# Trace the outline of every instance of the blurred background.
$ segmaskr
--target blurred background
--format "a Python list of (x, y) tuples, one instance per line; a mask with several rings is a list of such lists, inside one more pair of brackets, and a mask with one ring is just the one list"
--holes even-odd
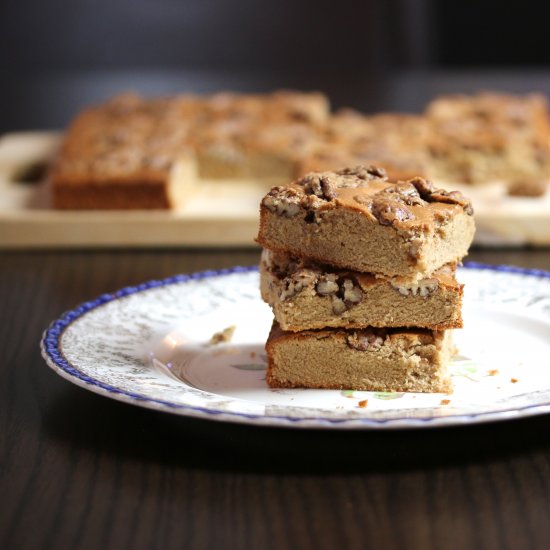
[(485, 88), (515, 92), (538, 91), (550, 94), (550, 49), (545, 42), (550, 6), (543, 2), (504, 3), (495, 1), (375, 0), (269, 0), (71, 0), (0, 0), (0, 130), (63, 128), (81, 106), (129, 89), (152, 94), (192, 91), (209, 92), (224, 89), (240, 91), (265, 91), (275, 88), (317, 89), (328, 93), (335, 107), (348, 106), (371, 112), (382, 110), (420, 111), (433, 95), (446, 92), (469, 92)]

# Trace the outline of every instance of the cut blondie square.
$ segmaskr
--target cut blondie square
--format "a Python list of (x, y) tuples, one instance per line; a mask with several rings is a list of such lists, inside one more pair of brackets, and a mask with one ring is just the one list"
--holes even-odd
[(370, 274), (340, 270), (321, 264), (292, 257), (284, 253), (277, 253), (264, 249), (260, 266), (260, 282), (262, 298), (272, 307), (276, 319), (283, 330), (296, 332), (309, 329), (334, 328), (399, 327), (418, 327), (439, 330), (462, 327), (461, 309), (463, 286), (455, 280), (455, 265), (450, 264), (436, 271), (428, 278), (410, 282), (397, 278), (376, 277)]
[(328, 329), (316, 331), (285, 332), (274, 322), (266, 346), (268, 359), (267, 382), (271, 388), (312, 388), (399, 392), (451, 392), (452, 388), (448, 365), (455, 351), (452, 341), (452, 331), (434, 331), (418, 329), (368, 329), (360, 330)]
[(298, 161), (316, 142), (329, 117), (329, 104), (327, 98), (319, 93), (302, 93), (286, 91), (280, 91), (271, 94), (261, 95), (246, 95), (226, 93), (214, 95), (208, 100), (204, 122), (195, 129), (193, 139), (197, 154), (200, 177), (213, 179), (242, 178), (287, 180), (294, 177)]
[(547, 99), (538, 94), (518, 95), (482, 92), (472, 95), (457, 95), (441, 96), (433, 100), (427, 107), (426, 114), (433, 127), (433, 134), (426, 144), (429, 154), (430, 174), (438, 178), (465, 183), (479, 183), (497, 181), (513, 182), (535, 180), (545, 182), (550, 179), (550, 123)]
[(183, 96), (167, 99), (145, 100), (135, 95), (124, 95), (98, 106), (87, 109), (74, 120), (67, 133), (51, 173), (51, 187), (54, 207), (61, 209), (165, 209), (178, 206), (194, 187), (196, 180), (196, 167), (194, 154), (188, 143), (188, 127), (178, 121), (201, 109), (197, 99)]
[(275, 186), (262, 200), (260, 210), (260, 226), (257, 240), (263, 247), (347, 269), (392, 277), (403, 277), (416, 280), (428, 277), (437, 269), (448, 263), (458, 262), (466, 255), (475, 231), (472, 208), (469, 200), (456, 191), (450, 192), (437, 188), (430, 182), (422, 178), (415, 178), (406, 182), (388, 183), (384, 169), (358, 166), (333, 172), (311, 173), (287, 186)]

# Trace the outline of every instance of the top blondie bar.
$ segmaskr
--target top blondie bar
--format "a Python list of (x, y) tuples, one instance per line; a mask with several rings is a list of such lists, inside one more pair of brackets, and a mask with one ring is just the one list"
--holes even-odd
[(276, 186), (262, 199), (260, 211), (260, 226), (257, 241), (266, 248), (361, 272), (417, 279), (428, 275), (448, 262), (458, 262), (466, 255), (475, 231), (471, 202), (458, 192), (438, 189), (431, 182), (419, 177), (405, 182), (389, 183), (384, 170), (373, 166), (358, 166), (333, 172), (313, 172), (287, 186)]

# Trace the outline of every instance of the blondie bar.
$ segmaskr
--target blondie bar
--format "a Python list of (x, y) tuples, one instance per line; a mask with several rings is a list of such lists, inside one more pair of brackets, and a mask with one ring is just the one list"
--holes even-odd
[(263, 247), (347, 269), (392, 277), (403, 277), (416, 280), (428, 277), (444, 264), (460, 261), (467, 252), (475, 231), (472, 208), (469, 200), (457, 192), (450, 192), (437, 188), (427, 180), (416, 178), (407, 182), (389, 183), (383, 169), (359, 166), (332, 172), (311, 173), (287, 186), (275, 186), (262, 200), (260, 210), (260, 226), (257, 240)]
[(176, 206), (194, 186), (196, 172), (194, 156), (188, 144), (189, 125), (183, 122), (200, 109), (199, 100), (189, 97), (179, 97), (168, 99), (146, 100), (134, 95), (125, 95), (114, 99), (102, 105), (88, 109), (75, 119), (68, 131), (50, 177), (54, 207), (62, 209), (164, 209)]
[(398, 278), (376, 277), (370, 274), (338, 270), (328, 266), (291, 257), (283, 253), (275, 253), (264, 249), (260, 265), (260, 285), (262, 297), (272, 308), (276, 319), (283, 330), (295, 332), (308, 329), (335, 328), (397, 327), (418, 327), (438, 330), (462, 327), (461, 309), (463, 286), (455, 280), (455, 265), (449, 265), (439, 269), (428, 278), (412, 282), (403, 281)]
[(267, 382), (270, 387), (345, 389), (374, 391), (441, 392), (450, 392), (452, 387), (448, 370), (448, 364), (455, 351), (452, 341), (452, 331), (434, 331), (418, 329), (365, 329), (361, 330), (329, 329), (316, 331), (310, 330), (297, 333), (283, 332), (275, 321), (265, 347), (268, 358)]

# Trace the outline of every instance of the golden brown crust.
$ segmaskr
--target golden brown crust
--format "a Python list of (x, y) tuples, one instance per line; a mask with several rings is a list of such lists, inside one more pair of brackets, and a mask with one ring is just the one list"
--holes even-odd
[(80, 185), (75, 185), (74, 181), (69, 185), (62, 185), (58, 183), (53, 190), (53, 198), (56, 208), (66, 210), (85, 210), (90, 209), (113, 210), (138, 209), (169, 209), (172, 205), (166, 184), (164, 180), (158, 181), (151, 180), (145, 181), (127, 181), (113, 183), (105, 181), (100, 184), (84, 182)]

